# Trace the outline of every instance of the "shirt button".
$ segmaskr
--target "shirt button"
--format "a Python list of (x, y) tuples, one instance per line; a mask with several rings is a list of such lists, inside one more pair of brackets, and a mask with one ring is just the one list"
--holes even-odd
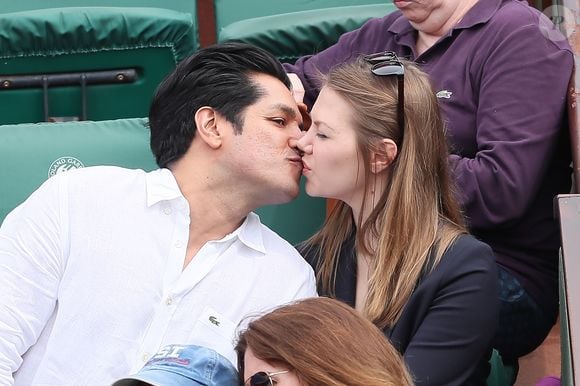
[(163, 211), (166, 215), (170, 215), (172, 212), (172, 211), (171, 207), (165, 207), (163, 210)]
[(181, 241), (179, 240), (177, 240), (174, 244), (175, 247), (177, 248), (181, 248), (183, 245)]
[(147, 361), (150, 357), (150, 353), (147, 352), (142, 355), (142, 360), (143, 362), (147, 362)]
[(172, 305), (173, 303), (173, 301), (172, 296), (171, 298), (170, 296), (166, 298), (165, 304), (168, 306)]

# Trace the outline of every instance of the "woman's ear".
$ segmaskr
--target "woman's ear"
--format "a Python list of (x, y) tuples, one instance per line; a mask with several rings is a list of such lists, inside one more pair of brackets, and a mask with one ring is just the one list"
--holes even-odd
[(212, 107), (204, 106), (197, 110), (195, 114), (195, 121), (197, 130), (196, 135), (206, 143), (210, 148), (216, 149), (220, 147), (223, 139), (220, 134), (220, 129), (218, 123), (218, 117), (217, 113)]
[(380, 173), (384, 170), (393, 162), (397, 155), (398, 151), (397, 146), (393, 140), (385, 138), (380, 140), (377, 144), (377, 150), (373, 151), (371, 158), (371, 172), (376, 174)]

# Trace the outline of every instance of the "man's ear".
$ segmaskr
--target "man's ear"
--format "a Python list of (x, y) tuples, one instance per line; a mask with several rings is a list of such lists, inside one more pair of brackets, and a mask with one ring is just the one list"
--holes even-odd
[(381, 172), (387, 168), (394, 160), (397, 156), (398, 150), (397, 146), (394, 141), (390, 139), (385, 138), (380, 140), (377, 144), (377, 150), (373, 151), (371, 158), (371, 172), (377, 174)]
[(219, 126), (218, 128), (218, 117), (217, 113), (212, 107), (205, 106), (198, 109), (195, 114), (195, 121), (197, 130), (196, 135), (204, 141), (210, 148), (216, 149), (220, 147), (222, 143), (222, 139)]

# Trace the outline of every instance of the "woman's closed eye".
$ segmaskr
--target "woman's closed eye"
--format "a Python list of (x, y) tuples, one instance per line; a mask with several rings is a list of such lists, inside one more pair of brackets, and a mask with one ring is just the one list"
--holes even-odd
[(326, 139), (329, 137), (325, 134), (320, 132), (318, 132), (316, 133), (316, 137), (317, 137), (321, 139)]

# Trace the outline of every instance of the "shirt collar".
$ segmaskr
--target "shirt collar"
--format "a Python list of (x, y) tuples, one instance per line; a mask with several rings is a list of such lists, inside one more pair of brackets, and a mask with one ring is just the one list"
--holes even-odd
[[(147, 206), (150, 207), (161, 201), (172, 200), (179, 197), (183, 197), (175, 178), (169, 169), (158, 169), (146, 174), (147, 197)], [(242, 224), (235, 230), (218, 241), (219, 242), (225, 242), (237, 238), (244, 244), (250, 248), (262, 253), (266, 253), (262, 232), (262, 225), (258, 215), (254, 213), (249, 213)]]
[[(460, 29), (470, 28), (478, 24), (488, 22), (491, 18), (498, 10), (503, 0), (479, 0), (467, 13), (458, 24), (449, 31), (448, 35), (450, 35), (453, 30)], [(388, 31), (396, 35), (405, 35), (409, 33), (414, 33), (416, 32), (407, 19), (398, 11), (400, 13), (399, 17), (389, 26)]]
[(266, 250), (264, 246), (264, 243), (262, 231), (262, 225), (258, 215), (254, 213), (249, 213), (245, 220), (242, 224), (236, 231), (241, 242), (250, 248), (265, 254)]
[(162, 168), (164, 169), (158, 169), (147, 173), (146, 178), (147, 206), (150, 207), (161, 201), (170, 200), (183, 196), (175, 179), (175, 178), (169, 169)]
[(266, 252), (264, 245), (262, 234), (262, 226), (258, 215), (254, 213), (249, 213), (246, 217), (241, 225), (237, 229), (218, 240), (211, 241), (215, 243), (229, 243), (236, 239), (240, 240), (243, 244), (252, 249), (265, 254)]

